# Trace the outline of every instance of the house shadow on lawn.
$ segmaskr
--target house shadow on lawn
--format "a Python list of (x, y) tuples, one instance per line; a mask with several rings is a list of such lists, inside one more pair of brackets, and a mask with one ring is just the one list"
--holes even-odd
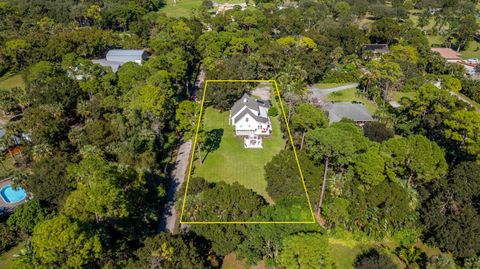
[(206, 133), (206, 137), (204, 145), (204, 149), (206, 153), (203, 158), (203, 162), (207, 158), (208, 154), (217, 150), (220, 148), (220, 144), (224, 133), (224, 129), (218, 128), (220, 129), (213, 129), (207, 132)]

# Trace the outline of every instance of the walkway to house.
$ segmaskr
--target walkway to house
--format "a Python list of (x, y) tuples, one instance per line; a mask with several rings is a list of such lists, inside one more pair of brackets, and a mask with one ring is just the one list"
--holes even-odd
[(168, 185), (167, 193), (166, 198), (167, 201), (163, 210), (160, 217), (160, 221), (159, 230), (162, 231), (168, 230), (173, 234), (175, 234), (179, 225), (179, 216), (175, 208), (175, 195), (184, 183), (187, 176), (193, 141), (189, 140), (184, 142), (179, 146), (176, 158), (175, 165), (170, 177), (170, 181)]

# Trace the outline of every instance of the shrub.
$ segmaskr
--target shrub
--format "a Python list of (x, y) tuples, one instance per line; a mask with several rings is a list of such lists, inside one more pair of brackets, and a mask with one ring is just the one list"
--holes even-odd
[(399, 269), (398, 265), (396, 265), (388, 255), (384, 253), (379, 253), (376, 249), (372, 249), (358, 256), (355, 265), (355, 269)]
[(273, 107), (270, 107), (268, 111), (268, 115), (271, 117), (275, 117), (278, 116), (279, 113), (277, 108), (275, 106), (271, 106)]

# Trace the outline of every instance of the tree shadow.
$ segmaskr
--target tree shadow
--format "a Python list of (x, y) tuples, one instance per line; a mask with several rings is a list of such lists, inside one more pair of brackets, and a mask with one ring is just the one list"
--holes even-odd
[(210, 152), (213, 152), (219, 149), (222, 138), (224, 133), (224, 129), (214, 129), (207, 132), (206, 131), (205, 138), (206, 136), (205, 142), (203, 147), (206, 153), (205, 154), (203, 158), (204, 162)]

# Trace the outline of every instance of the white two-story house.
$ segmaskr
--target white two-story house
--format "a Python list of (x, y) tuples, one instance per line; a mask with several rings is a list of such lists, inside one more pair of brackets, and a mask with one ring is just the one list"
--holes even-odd
[(268, 110), (270, 106), (269, 102), (264, 100), (259, 100), (253, 99), (249, 94), (245, 94), (235, 103), (230, 111), (229, 123), (235, 126), (235, 135), (240, 136), (258, 135), (259, 136), (270, 135), (272, 130), (270, 119), (268, 115)]

